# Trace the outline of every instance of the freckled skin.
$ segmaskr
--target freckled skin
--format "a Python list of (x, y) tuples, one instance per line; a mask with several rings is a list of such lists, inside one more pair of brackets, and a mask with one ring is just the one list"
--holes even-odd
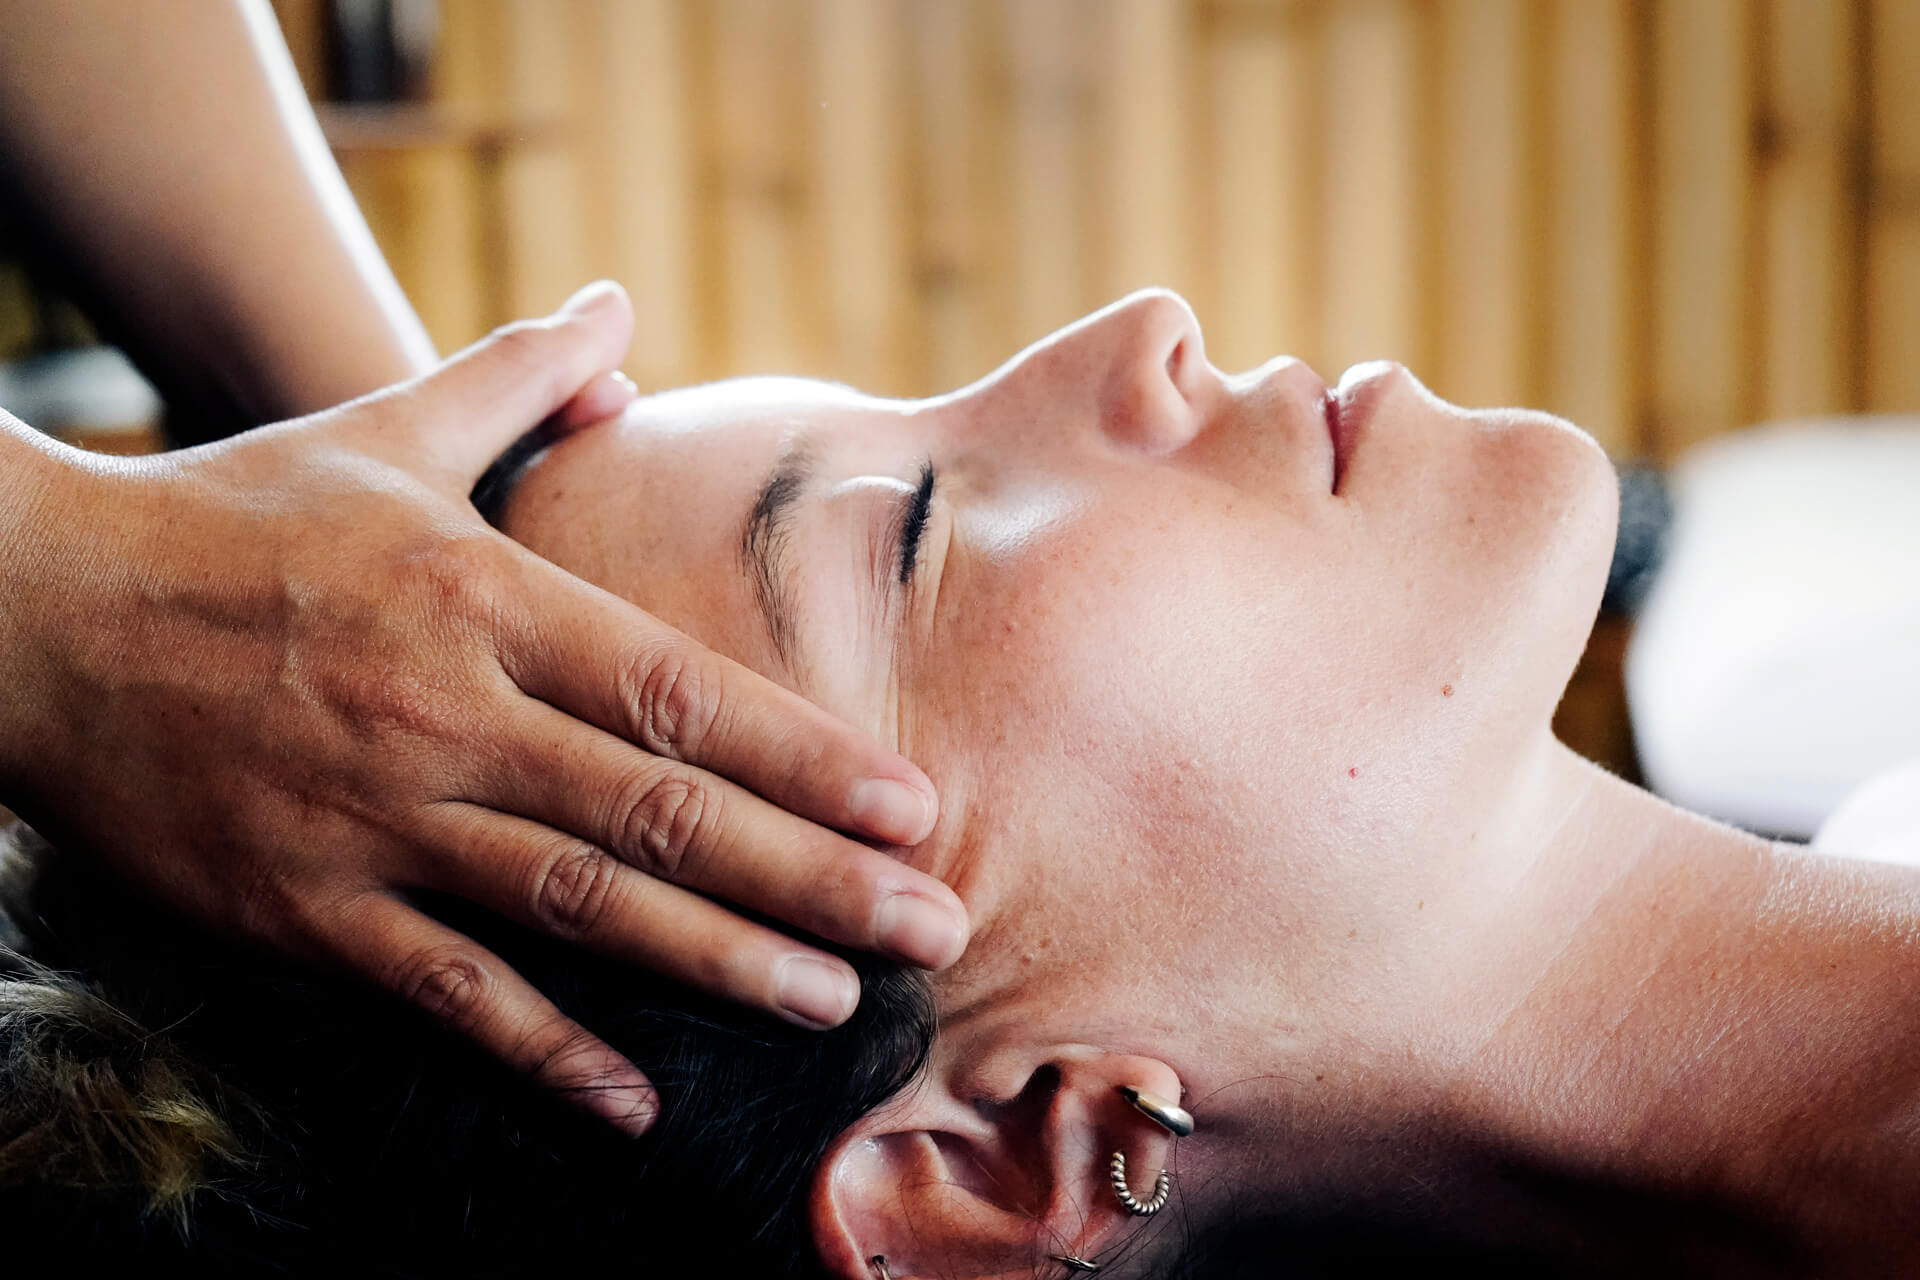
[[(939, 826), (905, 857), (954, 886), (974, 923), (968, 953), (935, 981), (943, 1022), (928, 1075), (901, 1106), (863, 1119), (835, 1147), (856, 1164), (880, 1139), (974, 1130), (1049, 1064), (1113, 1056), (1190, 1100), (1203, 1129), (1180, 1145), (1183, 1186), (1363, 1196), (1419, 1184), (1448, 1225), (1523, 1222), (1541, 1206), (1474, 1156), (1643, 1189), (1798, 1229), (1828, 1260), (1866, 1259), (1865, 1275), (1920, 1241), (1920, 1096), (1903, 1065), (1920, 1059), (1920, 878), (1838, 871), (1678, 812), (1580, 762), (1551, 740), (1550, 719), (1598, 608), (1616, 503), (1612, 469), (1591, 441), (1555, 418), (1516, 411), (1467, 413), (1435, 399), (1403, 372), (1377, 372), (1336, 492), (1319, 379), (1293, 362), (1230, 379), (1205, 365), (1191, 313), (1171, 296), (1148, 293), (1070, 327), (954, 396), (903, 404), (789, 379), (729, 383), (653, 398), (558, 445), (534, 467), (505, 514), (506, 529), (535, 549), (899, 746), (941, 789)], [(799, 661), (783, 666), (740, 568), (741, 524), (767, 471), (797, 433), (818, 450), (819, 487), (800, 504), (792, 534)], [(1750, 1274), (1775, 1255), (1706, 1226), (1689, 1244), (1620, 1235), (1619, 1201), (1606, 1191), (1578, 1241), (1620, 1240), (1619, 1257), (1716, 1257), (1715, 1274)], [(930, 458), (939, 478), (911, 593), (883, 596), (894, 510)], [(896, 1209), (845, 1228), (856, 1238), (909, 1218), (921, 1238), (973, 1245), (982, 1203), (944, 1216)], [(1089, 1177), (1064, 1184), (1060, 1230), (1130, 1228)], [(858, 1275), (863, 1257), (818, 1214), (859, 1183), (830, 1156), (816, 1176), (816, 1237)], [(928, 1273), (1028, 1275), (1038, 1247), (1021, 1217), (994, 1268), (932, 1259)], [(900, 1196), (946, 1194), (932, 1176), (899, 1182)]]
[[(1392, 918), (1447, 865), (1465, 861), (1518, 758), (1538, 749), (1595, 607), (1612, 534), (1613, 472), (1589, 439), (1544, 414), (1461, 412), (1402, 376), (1366, 422), (1335, 497), (1317, 391), (1302, 395), (1297, 365), (1234, 382), (1192, 358), (1170, 384), (1160, 347), (1199, 336), (1178, 300), (1148, 294), (1062, 332), (956, 396), (904, 405), (795, 381), (723, 384), (639, 402), (620, 421), (568, 438), (530, 470), (507, 513), (508, 531), (559, 562), (896, 742), (942, 789), (940, 827), (911, 857), (959, 890), (975, 922), (975, 943), (940, 985), (943, 1005), (972, 1013), (944, 1034), (988, 1038), (1026, 1022), (1063, 1036), (1146, 1044), (1135, 1013), (1144, 1006), (1184, 1009), (1183, 1039), (1226, 1031), (1234, 1002), (1192, 994), (1258, 988), (1300, 1008), (1351, 998), (1354, 950), (1326, 951), (1325, 921), (1355, 922), (1393, 948)], [(915, 598), (896, 642), (850, 642), (814, 655), (806, 679), (779, 668), (737, 566), (738, 525), (771, 461), (797, 430), (820, 440), (829, 475), (909, 477), (929, 455), (941, 474)], [(810, 612), (858, 611), (843, 528), (806, 516), (794, 536)], [(1429, 691), (1462, 672), (1477, 676), (1476, 697), (1441, 714)], [(1038, 937), (1058, 942), (1042, 964), (1029, 963)]]

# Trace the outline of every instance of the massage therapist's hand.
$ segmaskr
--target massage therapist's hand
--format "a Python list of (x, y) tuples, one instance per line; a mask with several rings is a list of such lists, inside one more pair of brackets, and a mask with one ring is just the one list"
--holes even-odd
[(430, 375), (327, 412), (200, 448), (139, 460), (84, 459), (57, 446), (11, 450), (0, 495), (0, 676), (6, 677), (0, 797), (57, 842), (90, 849), (144, 888), (216, 927), (365, 975), (517, 1067), (636, 1133), (658, 1110), (644, 1076), (560, 1013), (496, 957), (408, 904), (409, 889), (459, 894), (502, 915), (806, 1025), (837, 1024), (858, 1000), (857, 980), (845, 962), (729, 911), (737, 903), (824, 938), (933, 968), (953, 962), (966, 942), (965, 912), (947, 887), (828, 827), (905, 845), (926, 837), (936, 817), (932, 785), (906, 761), (798, 698), (531, 554), (485, 525), (467, 499), (479, 474), (510, 442), (553, 413), (561, 429), (617, 411), (632, 394), (609, 379), (631, 332), (625, 294), (607, 284), (583, 291), (559, 316), (501, 331)]

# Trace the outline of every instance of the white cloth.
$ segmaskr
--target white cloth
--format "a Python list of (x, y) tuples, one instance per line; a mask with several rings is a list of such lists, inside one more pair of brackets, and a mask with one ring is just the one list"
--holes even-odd
[(1665, 563), (1637, 622), (1626, 666), (1626, 689), (1641, 765), (1651, 789), (1685, 807), (1767, 835), (1808, 838), (1861, 781), (1920, 754), (1920, 419), (1887, 417), (1779, 425), (1721, 436), (1689, 453), (1673, 470), (1674, 521)]
[(1871, 779), (1852, 792), (1823, 824), (1813, 843), (1815, 849), (1824, 853), (1920, 867), (1920, 757)]

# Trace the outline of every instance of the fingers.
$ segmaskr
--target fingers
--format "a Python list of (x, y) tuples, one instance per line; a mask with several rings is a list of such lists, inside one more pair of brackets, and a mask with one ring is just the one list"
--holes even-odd
[(653, 753), (717, 773), (793, 813), (833, 828), (903, 845), (916, 844), (932, 831), (938, 802), (926, 776), (895, 753), (812, 704), (613, 597), (557, 573), (537, 575), (530, 587), (529, 615), (538, 632), (501, 655), (511, 677), (527, 693)]
[[(554, 316), (508, 325), (454, 356), (435, 372), (404, 387), (410, 429), (378, 451), (391, 457), (397, 448), (414, 471), (430, 470), (464, 495), (495, 457), (541, 421), (567, 408), (566, 424), (575, 427), (596, 418), (579, 416), (605, 407), (632, 387), (604, 377), (618, 368), (633, 329), (631, 305), (620, 286), (603, 280), (578, 291)], [(591, 397), (580, 410), (569, 405), (580, 395)]]
[(520, 814), (614, 854), (638, 873), (760, 912), (813, 935), (927, 968), (943, 968), (957, 960), (966, 945), (968, 924), (963, 904), (946, 884), (874, 849), (795, 816), (734, 784), (689, 765), (646, 753), (613, 736), (583, 726), (556, 709), (530, 701), (515, 728), (518, 742), (538, 745), (536, 751), (494, 781), (495, 793), (476, 798), (490, 808)]
[(640, 395), (637, 386), (621, 371), (615, 370), (596, 377), (579, 390), (552, 418), (552, 429), (556, 434), (564, 435), (607, 419), (619, 412)]
[(757, 1008), (815, 1030), (840, 1024), (851, 1014), (860, 996), (857, 976), (845, 961), (736, 915), (706, 898), (639, 872), (595, 846), (536, 823), (469, 805), (447, 804), (434, 836), (441, 855), (433, 888), (465, 897), (529, 927), (548, 932), (724, 999)]
[(496, 956), (450, 928), (385, 894), (368, 894), (342, 922), (342, 933), (331, 941), (336, 960), (431, 1016), (435, 1021), (632, 1136), (645, 1132), (658, 1113), (658, 1097), (645, 1076), (623, 1057), (563, 1014)]

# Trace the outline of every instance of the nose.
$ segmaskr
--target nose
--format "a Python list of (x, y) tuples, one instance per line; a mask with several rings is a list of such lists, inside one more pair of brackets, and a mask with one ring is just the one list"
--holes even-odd
[(1154, 456), (1178, 451), (1198, 434), (1203, 424), (1208, 391), (1220, 381), (1205, 359), (1200, 328), (1191, 307), (1178, 295), (1165, 290), (1148, 290), (1134, 294), (1091, 316), (1061, 336), (1060, 356), (1077, 366), (1092, 392), (1100, 431), (1112, 445)]

